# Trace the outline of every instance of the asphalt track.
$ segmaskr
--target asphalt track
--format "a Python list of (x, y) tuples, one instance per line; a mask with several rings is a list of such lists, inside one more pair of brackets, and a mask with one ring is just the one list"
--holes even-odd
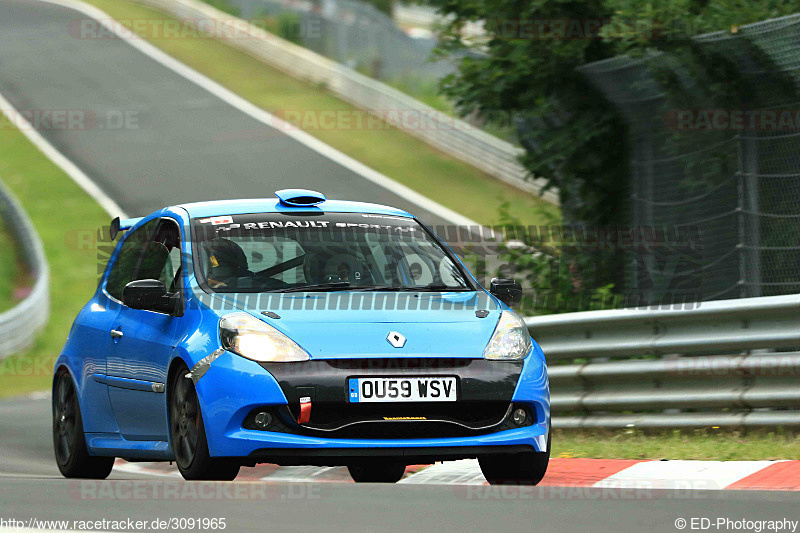
[[(431, 224), (447, 223), (439, 215), (421, 209), (407, 199), (367, 180), (294, 139), (244, 113), (134, 48), (128, 40), (115, 38), (80, 38), (80, 25), (87, 15), (67, 8), (33, 0), (1, 0), (0, 5), (0, 93), (20, 112), (33, 111), (45, 120), (36, 129), (123, 208), (130, 216), (142, 216), (165, 205), (204, 200), (271, 196), (276, 188), (303, 187), (320, 190), (330, 197), (388, 204), (412, 211)], [(74, 127), (50, 124), (52, 113), (68, 110), (81, 113)]]
[(13, 400), (0, 403), (2, 434), (0, 449), (0, 518), (59, 520), (149, 520), (176, 517), (227, 518), (228, 531), (299, 531), (304, 532), (357, 531), (436, 531), (440, 532), (491, 531), (553, 531), (674, 532), (677, 518), (727, 518), (755, 520), (798, 519), (799, 492), (713, 491), (571, 491), (552, 486), (540, 492), (511, 488), (492, 492), (456, 485), (361, 485), (339, 482), (261, 482), (238, 480), (239, 494), (228, 489), (185, 489), (184, 482), (171, 477), (151, 477), (115, 471), (108, 482), (69, 481), (59, 477), (53, 461), (49, 430), (49, 402), (46, 398)]
[[(68, 9), (34, 1), (4, 0), (0, 2), (0, 92), (19, 110), (89, 110), (98, 119), (96, 126), (84, 131), (53, 129), (40, 132), (131, 215), (142, 215), (163, 205), (206, 199), (269, 196), (277, 187), (304, 186), (321, 190), (330, 196), (390, 204), (413, 211), (431, 223), (445, 223), (440, 217), (379, 186), (236, 109), (117, 39), (89, 40), (73, 38), (67, 28), (83, 16)], [(226, 518), (228, 531), (473, 531), (676, 531), (676, 519), (729, 517), (748, 520), (796, 518), (800, 496), (798, 492), (710, 491), (569, 492), (556, 488), (541, 492), (473, 492), (457, 485), (362, 485), (340, 482), (237, 481), (236, 486), (254, 487), (232, 497), (225, 490), (207, 500), (180, 480), (117, 469), (109, 481), (98, 484), (65, 480), (59, 476), (52, 457), (48, 400), (45, 396), (0, 402), (0, 532), (8, 519), (101, 520), (192, 518)], [(122, 111), (134, 117), (137, 126), (119, 128), (110, 121)], [(173, 497), (163, 497), (165, 489), (173, 489)]]

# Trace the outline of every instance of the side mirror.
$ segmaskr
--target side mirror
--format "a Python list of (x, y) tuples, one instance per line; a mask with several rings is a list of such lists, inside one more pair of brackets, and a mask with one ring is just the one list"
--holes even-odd
[(132, 281), (127, 284), (123, 291), (123, 303), (133, 309), (137, 309), (154, 311), (171, 314), (175, 308), (175, 299), (167, 294), (166, 287), (164, 283), (158, 280), (150, 279)]
[(498, 298), (512, 308), (521, 302), (522, 296), (522, 289), (520, 283), (513, 279), (499, 278), (492, 278), (490, 285), (490, 293)]

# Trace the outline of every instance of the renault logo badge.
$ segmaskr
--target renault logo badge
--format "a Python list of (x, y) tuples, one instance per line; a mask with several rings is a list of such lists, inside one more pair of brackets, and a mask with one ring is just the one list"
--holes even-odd
[(395, 331), (391, 331), (387, 336), (387, 340), (393, 347), (398, 348), (402, 348), (406, 342), (406, 338), (401, 334)]

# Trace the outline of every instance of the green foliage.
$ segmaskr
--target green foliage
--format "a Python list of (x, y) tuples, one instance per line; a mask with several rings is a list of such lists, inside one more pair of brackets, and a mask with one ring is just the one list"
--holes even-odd
[(383, 82), (411, 96), (429, 106), (439, 111), (452, 115), (454, 111), (452, 103), (444, 96), (440, 93), (438, 84), (435, 80), (431, 80), (412, 75), (408, 75), (400, 77), (396, 77), (385, 80)]
[(3, 228), (4, 220), (0, 217), (0, 312), (4, 311), (14, 306), (13, 293), (15, 282), (18, 276), (18, 272), (17, 251), (16, 244), (9, 233)]
[(800, 435), (793, 428), (758, 429), (745, 431), (734, 428), (712, 427), (678, 429), (656, 428), (645, 430), (636, 428), (610, 429), (553, 430), (551, 457), (562, 458), (666, 459), (675, 460), (715, 460), (722, 461), (800, 459)]
[(393, 15), (392, 14), (392, 8), (393, 0), (365, 0), (370, 4), (380, 11), (389, 16)]
[[(29, 351), (0, 361), (0, 398), (46, 388), (50, 386), (53, 364), (63, 345), (75, 316), (96, 289), (100, 266), (99, 249), (94, 237), (99, 228), (109, 223), (109, 217), (100, 206), (60, 169), (48, 159), (19, 131), (12, 127), (0, 128), (0, 176), (25, 209), (41, 238), (50, 268), (50, 320)], [(54, 223), (54, 213), (58, 213), (58, 223)]]
[[(427, 0), (448, 18), (438, 52), (444, 56), (469, 51), (460, 62), (458, 72), (442, 80), (442, 91), (463, 115), (477, 111), (484, 116), (515, 116), (521, 144), (526, 150), (521, 160), (531, 174), (548, 180), (549, 185), (559, 187), (564, 218), (567, 223), (593, 225), (626, 225), (630, 177), (629, 137), (625, 119), (581, 72), (579, 67), (622, 54), (653, 57), (654, 52), (664, 53), (658, 60), (648, 62), (672, 104), (689, 101), (683, 84), (688, 79), (705, 92), (709, 106), (740, 107), (754, 98), (730, 61), (702, 50), (690, 37), (720, 29), (736, 34), (741, 25), (800, 11), (798, 0), (754, 2), (742, 0), (667, 0), (648, 4), (635, 0), (580, 0), (566, 3), (559, 0)], [(622, 282), (620, 257), (601, 257), (596, 286)], [(712, 161), (696, 161), (711, 181), (724, 173), (730, 174), (730, 161), (722, 158)], [(487, 36), (478, 39), (465, 37), (461, 31), (466, 22), (483, 21)], [(785, 80), (775, 79), (775, 94), (791, 94)]]
[(240, 10), (237, 6), (233, 5), (229, 0), (203, 0), (208, 4), (220, 10), (233, 16), (239, 16)]
[[(609, 21), (608, 28), (616, 31), (605, 31), (604, 36), (606, 41), (615, 41), (616, 52), (637, 55), (646, 50), (655, 49), (666, 51), (680, 51), (690, 47), (690, 38), (697, 35), (722, 30), (736, 34), (740, 26), (793, 13), (800, 11), (800, 4), (795, 0), (763, 0), (756, 2), (745, 0), (671, 0), (654, 3), (643, 3), (637, 0), (615, 0), (613, 17)], [(629, 28), (635, 23), (639, 31), (619, 31), (620, 28)]]
[(301, 27), (301, 20), (299, 14), (285, 12), (278, 15), (277, 26), (277, 32), (278, 36), (291, 42), (298, 44), (302, 44)]
[(586, 253), (569, 240), (552, 235), (546, 228), (555, 227), (559, 222), (543, 213), (539, 215), (549, 225), (524, 227), (508, 210), (508, 204), (503, 204), (500, 210), (501, 224), (507, 241), (498, 246), (499, 267), (493, 272), (491, 277), (512, 277), (522, 283), (524, 291), (524, 298), (517, 310), (525, 315), (548, 314), (618, 308), (623, 305), (623, 298), (613, 292), (613, 284), (603, 282), (600, 275), (598, 254)]
[[(476, 110), (486, 117), (517, 115), (533, 123), (543, 121), (547, 124), (546, 133), (522, 145), (528, 150), (522, 161), (532, 174), (548, 179), (551, 185), (561, 187), (565, 218), (599, 224), (612, 223), (619, 211), (619, 202), (623, 199), (626, 180), (625, 145), (621, 141), (625, 125), (606, 101), (575, 69), (581, 65), (612, 56), (616, 47), (600, 39), (552, 38), (525, 34), (530, 23), (539, 20), (590, 19), (605, 20), (613, 15), (612, 9), (599, 1), (570, 2), (499, 0), (432, 0), (442, 13), (454, 17), (443, 33), (442, 54), (477, 46), (485, 53), (468, 55), (460, 61), (459, 72), (444, 79), (442, 89), (464, 115)], [(481, 43), (467, 43), (461, 37), (460, 29), (465, 22), (484, 20), (489, 36)]]

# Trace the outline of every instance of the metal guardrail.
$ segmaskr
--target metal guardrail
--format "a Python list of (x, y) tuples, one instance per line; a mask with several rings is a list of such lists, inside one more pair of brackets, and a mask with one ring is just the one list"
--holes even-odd
[[(674, 310), (640, 310), (636, 309), (586, 312), (526, 318), (526, 323), (550, 361), (557, 362), (549, 367), (554, 427), (667, 427), (800, 425), (800, 352), (767, 352), (770, 348), (800, 348), (800, 295), (781, 296), (707, 302), (694, 309)], [(601, 358), (646, 356), (659, 358), (596, 361)], [(574, 359), (590, 360), (579, 364), (557, 364)]]
[(11, 309), (0, 314), (0, 359), (27, 349), (31, 346), (35, 338), (33, 334), (46, 325), (49, 315), (49, 270), (42, 243), (32, 223), (24, 210), (4, 184), (0, 180), (0, 215), (3, 219), (5, 228), (10, 231), (22, 254), (21, 259), (29, 269), (35, 280), (32, 290), (21, 302)]
[[(217, 29), (227, 27), (232, 31), (215, 31), (214, 35), (228, 44), (296, 78), (324, 86), (342, 99), (381, 118), (392, 125), (444, 152), (479, 169), (496, 178), (524, 191), (540, 194), (545, 184), (543, 178), (527, 179), (529, 172), (519, 163), (518, 158), (524, 151), (469, 124), (433, 109), (403, 93), (307, 49), (284, 40), (264, 30), (197, 0), (137, 0), (146, 5), (164, 11), (200, 32), (209, 27)], [(559, 201), (558, 191), (550, 188), (542, 197), (547, 201), (557, 205)]]

